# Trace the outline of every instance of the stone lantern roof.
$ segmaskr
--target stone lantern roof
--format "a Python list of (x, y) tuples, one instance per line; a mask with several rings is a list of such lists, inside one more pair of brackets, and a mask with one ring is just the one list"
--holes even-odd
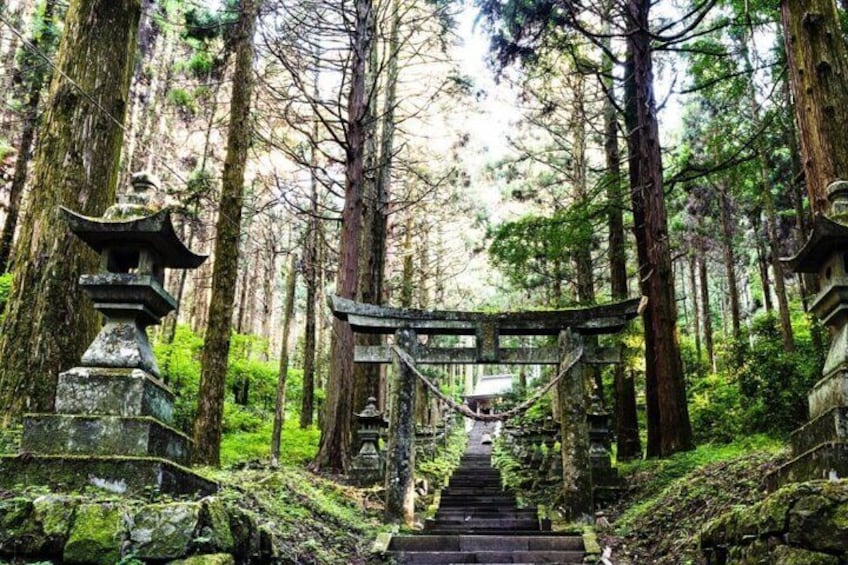
[(832, 219), (822, 214), (816, 214), (813, 231), (804, 245), (794, 256), (780, 259), (796, 273), (817, 273), (821, 267), (834, 253), (848, 250), (848, 226)]

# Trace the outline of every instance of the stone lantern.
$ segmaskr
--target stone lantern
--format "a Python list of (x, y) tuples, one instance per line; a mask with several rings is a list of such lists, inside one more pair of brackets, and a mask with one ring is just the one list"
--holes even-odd
[(379, 439), (381, 430), (387, 426), (382, 414), (377, 410), (375, 397), (369, 397), (366, 402), (366, 406), (362, 412), (354, 415), (358, 424), (357, 437), (360, 446), (359, 451), (353, 458), (351, 464), (351, 475), (355, 482), (362, 486), (379, 483), (383, 479), (384, 465), (384, 460), (379, 448)]
[(611, 464), (610, 442), (610, 415), (604, 408), (596, 391), (591, 398), (591, 406), (587, 414), (590, 446), (589, 453), (592, 472), (592, 477), (596, 500), (602, 501), (607, 499), (606, 492), (619, 485), (619, 479), (617, 471)]
[(818, 479), (848, 478), (848, 182), (840, 181), (828, 186), (828, 198), (831, 204), (829, 215), (816, 215), (812, 234), (799, 252), (793, 257), (784, 260), (795, 273), (816, 273), (821, 289), (811, 303), (810, 310), (830, 330), (832, 341), (820, 379), (808, 394), (809, 422), (794, 432), (790, 438), (793, 459), (767, 478), (767, 486), (773, 490), (786, 483)]
[(83, 216), (62, 207), (61, 214), (72, 232), (101, 256), (99, 273), (81, 275), (79, 283), (106, 320), (100, 332), (81, 358), (81, 365), (58, 375), (54, 414), (27, 414), (20, 448), (30, 456), (13, 461), (0, 460), (0, 482), (43, 483), (76, 488), (94, 484), (119, 493), (152, 488), (171, 493), (212, 492), (216, 485), (185, 468), (191, 461), (191, 439), (172, 427), (174, 394), (160, 379), (159, 371), (145, 331), (177, 306), (176, 300), (163, 288), (166, 268), (193, 269), (207, 259), (188, 250), (175, 233), (169, 210), (155, 211), (155, 182), (146, 174), (136, 174), (130, 191), (98, 218)]

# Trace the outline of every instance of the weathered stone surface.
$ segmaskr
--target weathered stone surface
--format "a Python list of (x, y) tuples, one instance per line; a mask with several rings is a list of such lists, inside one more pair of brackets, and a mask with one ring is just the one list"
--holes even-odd
[(138, 417), (147, 416), (155, 418), (166, 424), (173, 422), (173, 408), (174, 394), (160, 381), (145, 371), (138, 369), (82, 367), (76, 367), (60, 374), (58, 379), (55, 408), (57, 413), (63, 414), (110, 415), (129, 417)]
[(114, 504), (106, 503), (102, 504), (81, 504), (77, 510), (69, 538), (64, 548), (63, 555), (63, 560), (68, 563), (82, 563), (98, 565), (113, 565), (120, 560), (122, 546), (127, 533), (125, 524), (126, 518), (121, 507)]
[(120, 368), (138, 368), (149, 372), (154, 375), (159, 376), (159, 369), (145, 330), (145, 326), (131, 319), (108, 319), (95, 339), (82, 356), (81, 361), (84, 366), (95, 367)]
[(24, 451), (42, 454), (77, 454), (129, 456), (151, 456), (169, 459), (179, 464), (188, 464), (190, 460), (190, 450), (191, 440), (183, 434), (149, 417), (127, 418), (112, 416), (97, 416), (53, 414), (27, 415), (24, 420), (24, 430), (21, 446)]
[(844, 442), (825, 442), (812, 449), (799, 455), (766, 477), (766, 486), (769, 491), (774, 491), (783, 486), (791, 483), (827, 479), (833, 480), (837, 479), (848, 478), (848, 441)]
[(710, 564), (735, 563), (768, 563), (795, 564), (842, 563), (848, 555), (848, 481), (815, 481), (803, 483), (790, 484), (753, 506), (735, 509), (708, 524), (701, 535), (701, 549)]
[(179, 558), (187, 554), (198, 529), (201, 507), (199, 503), (189, 502), (180, 502), (167, 504), (152, 504), (143, 507), (131, 518), (129, 536), (129, 551), (140, 559), (162, 560)]
[(27, 555), (38, 551), (43, 543), (43, 536), (40, 528), (34, 518), (34, 508), (31, 500), (20, 497), (16, 497), (8, 499), (0, 499), (0, 555), (15, 555), (20, 554)]
[(848, 406), (848, 370), (842, 369), (819, 380), (808, 394), (809, 414), (811, 420), (819, 417), (835, 408)]
[(233, 538), (233, 553), (240, 557), (244, 556), (269, 555), (269, 549), (263, 545), (263, 526), (259, 526), (257, 519), (253, 512), (247, 510), (228, 508), (230, 532)]
[(228, 554), (209, 554), (193, 556), (185, 559), (170, 561), (167, 565), (235, 565), (235, 561), (232, 555)]
[(770, 560), (766, 562), (784, 565), (840, 565), (840, 559), (836, 556), (783, 545), (774, 548), (770, 553)]
[(79, 498), (61, 495), (51, 494), (38, 497), (33, 502), (33, 516), (39, 524), (44, 535), (44, 544), (40, 551), (48, 555), (61, 555), (62, 549), (68, 538), (73, 519), (79, 502)]
[(195, 541), (197, 547), (206, 552), (216, 551), (225, 552), (232, 552), (235, 544), (230, 525), (230, 519), (226, 509), (220, 499), (213, 497), (207, 497), (201, 501), (200, 522), (197, 539)]
[(205, 495), (214, 493), (219, 489), (217, 484), (185, 468), (166, 460), (155, 458), (31, 455), (27, 457), (0, 456), (0, 487), (13, 489), (17, 486), (46, 485), (59, 489), (77, 490), (93, 486), (121, 494), (129, 494), (155, 489), (164, 493), (193, 495), (199, 493)]
[(823, 413), (792, 433), (791, 438), (792, 453), (802, 454), (824, 443), (836, 441), (848, 441), (848, 406), (833, 408)]

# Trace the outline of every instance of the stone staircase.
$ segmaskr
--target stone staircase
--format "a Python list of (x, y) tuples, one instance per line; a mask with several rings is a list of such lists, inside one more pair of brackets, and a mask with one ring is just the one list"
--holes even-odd
[(491, 563), (522, 563), (526, 564), (547, 563), (573, 564), (582, 563), (585, 554), (582, 536), (551, 533), (550, 525), (541, 523), (537, 516), (537, 508), (519, 508), (514, 495), (503, 490), (499, 471), (491, 467), (491, 445), (482, 443), (483, 435), (491, 433), (495, 427), (491, 424), (477, 422), (469, 434), (469, 446), (447, 487), (442, 491), (439, 508), (434, 518), (428, 519), (421, 534), (393, 536), (387, 551), (400, 563), (410, 564)]

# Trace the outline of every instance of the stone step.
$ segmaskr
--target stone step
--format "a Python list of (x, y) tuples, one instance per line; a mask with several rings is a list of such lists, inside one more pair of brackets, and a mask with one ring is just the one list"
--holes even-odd
[(494, 564), (499, 563), (508, 564), (522, 563), (531, 564), (546, 563), (569, 564), (578, 564), (583, 562), (584, 553), (580, 551), (526, 551), (504, 552), (493, 551), (463, 552), (440, 551), (436, 552), (403, 552), (397, 555), (400, 562), (411, 565), (424, 564), (480, 563)]
[(582, 551), (584, 547), (582, 536), (574, 535), (534, 535), (530, 536), (498, 535), (403, 535), (393, 536), (389, 548), (392, 551), (419, 552), (430, 551), (460, 551), (464, 552), (485, 551)]
[(510, 495), (479, 495), (481, 496), (469, 495), (446, 496), (442, 495), (441, 502), (442, 505), (457, 506), (469, 505), (470, 506), (476, 505), (499, 506), (516, 506), (516, 500), (514, 496)]
[(441, 518), (429, 519), (425, 521), (425, 530), (431, 530), (435, 529), (442, 530), (463, 531), (468, 530), (472, 531), (481, 529), (489, 531), (506, 531), (518, 529), (528, 530), (541, 529), (538, 518), (492, 518), (470, 517), (472, 518), (443, 519)]

